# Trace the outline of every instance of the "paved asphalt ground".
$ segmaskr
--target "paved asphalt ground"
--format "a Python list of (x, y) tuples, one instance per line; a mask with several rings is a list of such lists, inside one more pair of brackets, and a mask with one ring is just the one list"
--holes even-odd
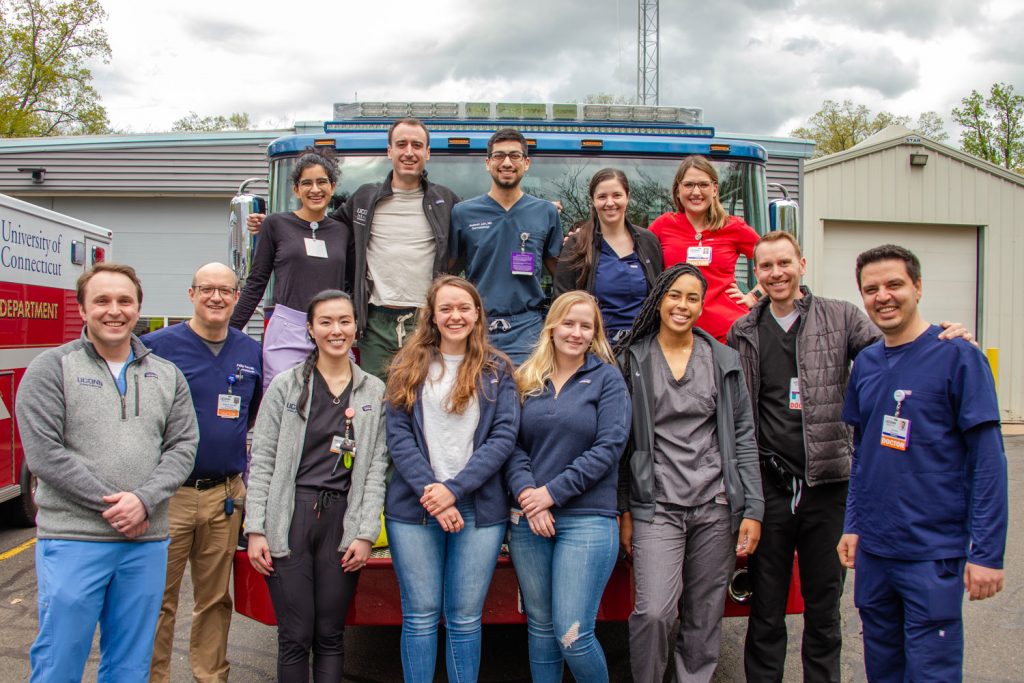
[[(967, 636), (965, 680), (971, 683), (1007, 683), (1024, 681), (1024, 436), (1007, 436), (1006, 440), (1010, 477), (1010, 532), (1006, 556), (1007, 578), (1005, 590), (996, 598), (977, 603), (964, 603)], [(0, 681), (25, 681), (29, 674), (28, 650), (36, 631), (36, 595), (33, 530), (12, 528), (0, 522)], [(365, 627), (348, 629), (347, 638), (347, 682), (401, 682), (397, 628)], [(274, 629), (236, 615), (230, 634), (231, 681), (273, 681), (275, 677), (276, 637)], [(529, 681), (525, 627), (486, 627), (484, 635), (481, 681)], [(844, 637), (843, 681), (865, 682), (859, 620), (852, 604), (852, 574), (842, 604)], [(745, 630), (744, 619), (727, 619), (723, 629), (721, 662), (714, 680), (719, 683), (742, 681), (742, 647)], [(613, 681), (629, 681), (625, 624), (603, 624), (598, 631), (608, 657)], [(172, 681), (191, 681), (187, 660), (191, 585), (186, 574), (174, 646)], [(789, 617), (790, 642), (786, 681), (800, 681), (799, 650), (801, 618)], [(98, 659), (95, 647), (86, 669), (86, 680), (95, 680)]]

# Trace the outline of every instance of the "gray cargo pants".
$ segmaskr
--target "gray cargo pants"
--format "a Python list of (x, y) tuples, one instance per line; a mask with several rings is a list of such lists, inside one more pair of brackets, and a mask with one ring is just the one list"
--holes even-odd
[(668, 661), (670, 632), (678, 615), (681, 623), (675, 646), (675, 681), (690, 683), (707, 683), (712, 679), (718, 660), (720, 648), (720, 630), (727, 585), (734, 566), (736, 537), (731, 528), (730, 506), (713, 501), (696, 507), (687, 507), (659, 504), (652, 523), (634, 519), (633, 536), (633, 564), (636, 588), (634, 611), (629, 618), (629, 645), (632, 675), (635, 683), (661, 683)]

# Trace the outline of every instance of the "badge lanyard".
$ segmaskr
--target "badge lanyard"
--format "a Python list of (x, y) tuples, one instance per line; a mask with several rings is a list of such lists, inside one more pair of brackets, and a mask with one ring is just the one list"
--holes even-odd
[(347, 470), (352, 468), (355, 455), (356, 445), (352, 437), (352, 422), (355, 412), (353, 408), (347, 407), (344, 414), (345, 418), (344, 437), (335, 436), (332, 441), (331, 452), (337, 453), (338, 457), (331, 472), (332, 476), (337, 472), (339, 464), (343, 464)]
[(910, 420), (900, 417), (902, 404), (911, 394), (910, 390), (897, 389), (892, 396), (896, 402), (896, 407), (893, 415), (884, 415), (880, 445), (899, 451), (906, 451), (909, 443)]
[(312, 234), (311, 238), (304, 238), (305, 245), (307, 256), (318, 258), (327, 258), (327, 254), (326, 243), (316, 238), (316, 233), (320, 225), (316, 220), (309, 223)]
[(514, 275), (525, 275), (532, 276), (535, 272), (535, 261), (536, 255), (526, 251), (526, 246), (530, 236), (530, 232), (522, 231), (519, 236), (521, 240), (520, 250), (511, 254), (511, 273)]
[(232, 373), (227, 376), (227, 382), (228, 386), (226, 394), (218, 394), (216, 415), (221, 418), (230, 419), (236, 419), (240, 416), (241, 400), (241, 396), (233, 394), (233, 385), (242, 379), (242, 375)]

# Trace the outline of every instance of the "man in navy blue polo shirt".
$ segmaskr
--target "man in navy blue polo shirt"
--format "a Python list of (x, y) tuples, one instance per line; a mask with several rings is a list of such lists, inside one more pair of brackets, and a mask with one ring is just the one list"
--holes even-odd
[(191, 669), (196, 681), (228, 680), (227, 641), (232, 609), (229, 583), (232, 561), (237, 544), (245, 493), (242, 475), (247, 466), (246, 434), (255, 417), (262, 393), (261, 351), (258, 343), (228, 324), (239, 296), (236, 276), (228, 266), (213, 262), (196, 271), (188, 294), (195, 308), (191, 319), (143, 336), (141, 341), (157, 355), (175, 363), (187, 380), (198, 421), (200, 439), (193, 472), (171, 499), (169, 513), (170, 531), (165, 592), (158, 622), (149, 682), (170, 681), (170, 661), (179, 590), (186, 563), (190, 562), (195, 603), (190, 640)]
[(527, 141), (513, 128), (502, 128), (488, 140), (486, 167), (492, 178), (491, 188), (487, 194), (457, 204), (452, 211), (449, 243), (450, 271), (456, 273), (460, 263), (464, 265), (466, 276), (478, 289), (484, 302), (492, 343), (519, 364), (527, 358), (542, 328), (543, 318), (541, 307), (544, 297), (540, 284), (543, 266), (553, 275), (563, 239), (558, 213), (555, 204), (524, 193), (519, 186), (530, 165)]
[(869, 681), (958, 681), (962, 679), (963, 639), (961, 611), (964, 590), (972, 600), (991, 598), (1004, 587), (1003, 559), (1007, 528), (1007, 466), (1000, 430), (998, 404), (991, 369), (980, 351), (965, 340), (938, 341), (939, 328), (922, 319), (918, 306), (922, 291), (920, 261), (903, 247), (884, 245), (860, 254), (855, 268), (866, 312), (885, 337), (856, 356), (842, 418), (854, 428), (854, 449), (844, 530), (838, 549), (843, 565), (856, 569), (854, 600), (862, 619), (866, 669)]

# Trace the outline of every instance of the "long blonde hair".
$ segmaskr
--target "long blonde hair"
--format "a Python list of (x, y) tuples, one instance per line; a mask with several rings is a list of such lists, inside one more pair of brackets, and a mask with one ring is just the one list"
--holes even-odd
[(409, 339), (398, 352), (389, 367), (385, 399), (395, 408), (411, 413), (418, 396), (418, 391), (426, 380), (432, 363), (441, 359), (440, 346), (441, 336), (433, 317), (438, 292), (442, 287), (451, 286), (464, 290), (470, 295), (479, 316), (467, 339), (465, 358), (460, 366), (446, 406), (451, 413), (462, 414), (470, 404), (477, 390), (478, 380), (483, 372), (499, 374), (503, 358), (509, 369), (512, 363), (488, 343), (487, 322), (480, 295), (471, 283), (460, 277), (444, 275), (435, 279), (428, 290), (426, 305), (418, 312), (417, 325)]
[[(674, 206), (678, 212), (685, 213), (685, 209), (679, 199), (678, 192), (679, 187), (683, 181), (686, 172), (692, 168), (707, 174), (717, 188), (719, 184), (719, 176), (713, 164), (706, 158), (700, 155), (693, 155), (683, 159), (675, 175), (671, 190)], [(722, 228), (728, 219), (728, 215), (721, 203), (717, 191), (714, 196), (710, 198), (709, 206), (705, 215), (705, 224), (707, 230), (716, 230)]]
[(605, 336), (601, 313), (596, 298), (584, 291), (577, 290), (564, 293), (554, 300), (552, 304), (537, 342), (531, 355), (514, 373), (521, 400), (529, 396), (540, 395), (544, 390), (545, 383), (555, 373), (555, 348), (553, 342), (553, 331), (567, 316), (570, 310), (574, 305), (583, 303), (591, 306), (595, 318), (594, 337), (587, 351), (593, 354), (606, 363), (615, 364), (614, 356)]

